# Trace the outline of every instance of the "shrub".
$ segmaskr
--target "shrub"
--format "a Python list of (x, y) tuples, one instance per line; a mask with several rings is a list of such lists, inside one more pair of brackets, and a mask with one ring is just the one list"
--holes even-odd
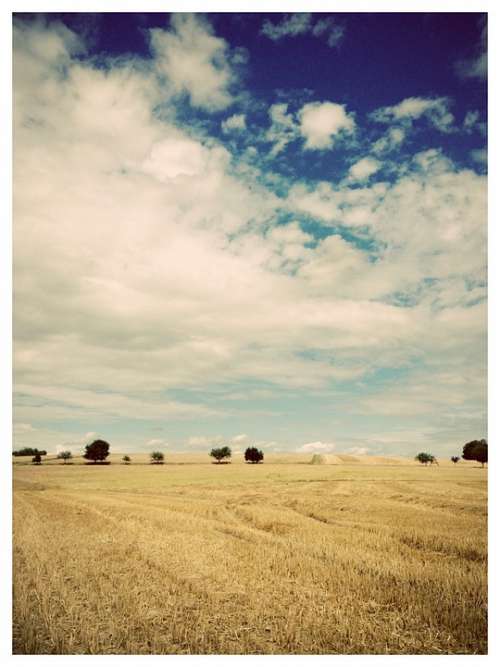
[(451, 459), (451, 461), (455, 464), (459, 462), (460, 458), (459, 456), (452, 456)]
[(415, 460), (419, 461), (422, 464), (427, 465), (427, 464), (436, 462), (436, 460), (434, 456), (428, 453), (424, 452), (420, 452), (415, 456)]
[(122, 457), (122, 460), (124, 464), (130, 464), (131, 460), (131, 458), (127, 455), (126, 455)]
[(223, 459), (229, 459), (232, 454), (231, 449), (227, 446), (219, 448), (213, 448), (209, 455), (214, 458), (219, 465)]
[(264, 455), (262, 451), (257, 449), (256, 447), (248, 447), (245, 452), (245, 461), (255, 464), (259, 463), (264, 459)]
[(109, 454), (109, 450), (110, 446), (106, 441), (98, 439), (89, 444), (87, 444), (85, 448), (85, 452), (82, 457), (95, 463), (98, 462), (102, 462), (106, 459)]
[(41, 456), (42, 455), (38, 452), (33, 456), (32, 461), (32, 463), (36, 465), (40, 465), (42, 461)]

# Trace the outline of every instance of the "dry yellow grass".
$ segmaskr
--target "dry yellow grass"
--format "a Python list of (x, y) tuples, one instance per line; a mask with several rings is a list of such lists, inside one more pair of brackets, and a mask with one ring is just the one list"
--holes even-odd
[(165, 466), (130, 465), (92, 466), (72, 465), (14, 466), (14, 653), (129, 653), (148, 654), (273, 653), (316, 654), (339, 653), (486, 653), (487, 470), (474, 465), (427, 467), (402, 463), (307, 465), (311, 458), (269, 457), (264, 466), (203, 464), (204, 457), (168, 454)]

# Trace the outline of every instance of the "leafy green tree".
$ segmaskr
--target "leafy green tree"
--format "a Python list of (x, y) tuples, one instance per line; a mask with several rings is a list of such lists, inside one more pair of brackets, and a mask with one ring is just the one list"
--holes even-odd
[(424, 452), (420, 452), (415, 456), (415, 460), (419, 461), (421, 464), (426, 465), (435, 461), (435, 457), (432, 455), (428, 453)]
[(159, 451), (155, 451), (150, 454), (152, 464), (163, 464), (164, 462), (164, 456), (163, 452)]
[(263, 452), (255, 447), (248, 447), (245, 452), (245, 461), (255, 464), (259, 463), (264, 460), (264, 456)]
[(460, 461), (460, 457), (458, 456), (452, 456), (451, 459), (451, 461), (455, 464), (459, 462)]
[(72, 458), (72, 454), (71, 451), (67, 450), (66, 451), (62, 451), (58, 453), (57, 457), (58, 459), (62, 459), (64, 464), (66, 464), (67, 460), (71, 459)]
[(32, 463), (36, 465), (40, 465), (42, 461), (41, 455), (38, 451), (33, 457), (32, 459)]
[(131, 461), (131, 459), (128, 455), (124, 455), (122, 458), (123, 463), (129, 465)]
[(109, 454), (109, 450), (110, 446), (106, 441), (99, 439), (85, 446), (85, 451), (82, 458), (84, 458), (93, 462), (93, 463), (102, 462), (106, 459)]
[(462, 458), (465, 460), (474, 460), (480, 462), (483, 468), (488, 459), (488, 448), (487, 441), (484, 439), (480, 440), (474, 440), (469, 442), (464, 445), (463, 450)]
[(16, 450), (12, 452), (13, 456), (33, 456), (37, 454), (38, 453), (43, 456), (47, 454), (46, 450), (39, 450), (36, 448), (26, 447), (19, 450)]
[(220, 448), (213, 448), (210, 453), (210, 456), (214, 458), (219, 465), (223, 459), (229, 459), (232, 454), (231, 450), (228, 446), (224, 446)]

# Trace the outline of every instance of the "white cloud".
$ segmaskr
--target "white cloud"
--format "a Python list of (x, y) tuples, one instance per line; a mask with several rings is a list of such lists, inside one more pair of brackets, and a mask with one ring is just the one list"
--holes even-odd
[(245, 114), (235, 114), (221, 122), (221, 126), (223, 133), (229, 133), (235, 131), (242, 131), (246, 129), (246, 118)]
[(325, 453), (329, 453), (333, 452), (336, 448), (336, 444), (332, 442), (327, 442), (317, 441), (304, 444), (296, 449), (297, 452), (311, 453), (320, 452)]
[(352, 447), (345, 450), (345, 453), (350, 454), (356, 456), (362, 456), (367, 455), (370, 451), (369, 447), (365, 447), (355, 446), (356, 447)]
[(167, 447), (168, 445), (168, 441), (164, 439), (160, 439), (154, 438), (156, 439), (151, 439), (147, 442), (146, 443), (146, 447)]
[(380, 161), (370, 157), (366, 157), (359, 160), (350, 167), (348, 175), (348, 178), (353, 181), (366, 181), (382, 167), (382, 163)]
[(371, 150), (375, 153), (379, 154), (399, 148), (403, 142), (406, 136), (406, 132), (400, 127), (390, 127), (385, 134), (372, 144)]
[(266, 139), (274, 144), (271, 151), (271, 155), (274, 156), (281, 152), (285, 148), (287, 144), (297, 138), (298, 134), (298, 129), (295, 121), (293, 115), (287, 113), (288, 109), (288, 105), (284, 103), (272, 104), (268, 113), (271, 121), (271, 125), (266, 134)]
[(234, 101), (230, 90), (237, 78), (231, 62), (229, 46), (225, 40), (214, 35), (210, 23), (197, 14), (172, 13), (171, 18), (172, 30), (162, 30), (157, 28), (150, 30), (150, 42), (158, 74), (166, 78), (167, 83), (175, 94), (186, 93), (192, 105), (210, 111), (218, 111), (226, 108)]
[(248, 443), (250, 440), (249, 436), (246, 434), (240, 434), (231, 438), (231, 442), (235, 444), (239, 444), (243, 445)]
[(299, 113), (300, 125), (300, 131), (305, 140), (305, 148), (312, 150), (321, 150), (330, 149), (333, 145), (336, 138), (340, 135), (351, 134), (355, 128), (355, 123), (352, 114), (346, 113), (344, 105), (328, 102), (315, 102), (306, 104), (302, 107)]
[(277, 23), (273, 23), (269, 20), (266, 19), (263, 24), (261, 29), (261, 33), (270, 39), (276, 41), (289, 36), (295, 36), (309, 32), (311, 27), (311, 13), (298, 13), (284, 18)]
[(372, 112), (371, 116), (376, 122), (385, 123), (399, 122), (410, 125), (414, 121), (424, 116), (437, 130), (444, 132), (450, 132), (453, 128), (454, 117), (449, 111), (449, 99), (445, 97), (435, 98), (410, 97), (403, 100), (396, 105), (383, 107)]
[(287, 37), (295, 37), (301, 35), (310, 34), (316, 37), (325, 38), (329, 47), (337, 47), (344, 35), (344, 27), (338, 24), (333, 16), (313, 21), (313, 16), (309, 13), (298, 13), (282, 17), (280, 21), (274, 23), (267, 19), (264, 22), (261, 29), (261, 33), (273, 41), (277, 41)]
[(193, 436), (188, 439), (186, 444), (190, 447), (195, 448), (201, 449), (205, 449), (209, 447), (220, 446), (224, 443), (224, 437), (217, 435), (215, 436)]
[(320, 182), (313, 190), (302, 184), (297, 184), (292, 187), (288, 194), (288, 203), (291, 210), (301, 212), (325, 222), (332, 222), (339, 218), (342, 214), (339, 207), (340, 199), (338, 192), (327, 182)]
[(172, 137), (153, 144), (150, 153), (142, 165), (144, 172), (153, 175), (161, 181), (166, 181), (182, 176), (191, 177), (201, 175), (209, 166), (211, 156), (210, 151), (206, 149), (197, 141), (182, 136), (178, 138)]
[(329, 17), (317, 21), (312, 29), (312, 34), (315, 36), (326, 36), (327, 44), (331, 47), (337, 47), (343, 38), (345, 30), (343, 26), (337, 24), (334, 18)]
[(479, 111), (475, 110), (476, 111), (472, 111), (468, 110), (464, 118), (463, 124), (463, 128), (467, 131), (472, 131), (476, 125), (478, 121), (479, 117)]

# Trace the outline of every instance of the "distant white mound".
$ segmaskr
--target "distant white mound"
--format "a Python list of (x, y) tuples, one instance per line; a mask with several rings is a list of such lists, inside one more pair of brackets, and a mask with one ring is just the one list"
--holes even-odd
[(394, 456), (380, 456), (343, 454), (339, 453), (338, 455), (328, 454), (313, 454), (310, 464), (316, 465), (333, 464), (337, 465), (342, 464), (376, 465), (407, 465), (415, 462), (407, 458)]
[(316, 465), (333, 464), (337, 464), (341, 463), (341, 462), (338, 456), (329, 454), (314, 454), (311, 459), (310, 464)]

